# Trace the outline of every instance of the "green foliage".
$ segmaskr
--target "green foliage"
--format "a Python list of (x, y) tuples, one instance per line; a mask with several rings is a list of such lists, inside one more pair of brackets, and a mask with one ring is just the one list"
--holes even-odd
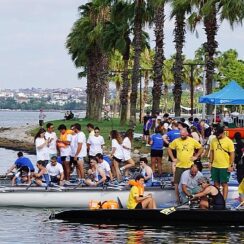
[(236, 80), (243, 88), (244, 86), (244, 65), (243, 61), (239, 60), (238, 59), (238, 54), (236, 50), (231, 49), (227, 51), (220, 54), (218, 58), (216, 58), (217, 67), (219, 72), (217, 73), (216, 80), (220, 82), (220, 86), (221, 88), (227, 84), (230, 80)]

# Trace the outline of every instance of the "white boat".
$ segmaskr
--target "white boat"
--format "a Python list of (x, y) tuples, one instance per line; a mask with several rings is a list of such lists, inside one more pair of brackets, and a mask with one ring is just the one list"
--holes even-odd
[[(47, 190), (43, 187), (32, 187), (27, 190), (26, 191), (26, 187), (21, 186), (17, 187), (0, 187), (0, 207), (21, 207), (44, 208), (88, 208), (90, 199), (103, 202), (104, 201), (113, 199), (117, 200), (118, 196), (123, 206), (126, 206), (126, 202), (128, 198), (129, 192), (129, 188), (121, 187), (109, 187), (106, 189), (101, 188), (83, 187), (75, 189), (68, 187), (55, 187), (51, 187)], [(155, 199), (158, 207), (159, 206), (166, 203), (171, 203), (171, 204), (175, 202), (175, 193), (173, 187), (167, 187), (163, 188), (159, 187), (152, 187), (146, 189), (145, 194), (151, 193)], [(238, 192), (236, 186), (230, 186), (229, 189), (228, 199), (233, 200), (238, 198)]]

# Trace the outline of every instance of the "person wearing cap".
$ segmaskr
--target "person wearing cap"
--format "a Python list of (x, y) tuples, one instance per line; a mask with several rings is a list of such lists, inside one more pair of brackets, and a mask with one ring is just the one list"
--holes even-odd
[[(168, 153), (172, 161), (172, 162), (176, 164), (175, 176), (174, 179), (176, 198), (177, 202), (179, 202), (179, 197), (178, 186), (180, 182), (181, 176), (184, 171), (190, 168), (194, 161), (198, 159), (202, 153), (203, 151), (202, 145), (194, 139), (188, 136), (188, 132), (186, 128), (182, 128), (180, 132), (180, 138), (175, 139), (174, 141), (170, 143), (168, 149)], [(173, 150), (176, 150), (176, 158), (173, 154)], [(194, 155), (196, 149), (198, 150), (196, 154)]]
[(226, 136), (225, 136), (224, 132), (224, 128), (220, 126), (216, 128), (215, 135), (216, 137), (212, 139), (212, 141), (210, 145), (210, 162), (209, 166), (211, 170), (211, 177), (214, 182), (215, 187), (220, 187), (221, 184), (223, 188), (223, 195), (224, 199), (227, 199), (228, 191), (228, 183), (230, 175), (230, 171), (231, 173), (233, 171), (233, 167), (235, 155), (234, 150), (235, 152), (233, 141)]
[(203, 177), (198, 180), (199, 187), (200, 185), (202, 189), (202, 191), (196, 194), (190, 196), (190, 199), (193, 200), (200, 198), (200, 205), (199, 203), (200, 208), (207, 209), (208, 209), (211, 207), (215, 210), (224, 210), (225, 208), (225, 200), (218, 187), (210, 185), (209, 180), (205, 177)]

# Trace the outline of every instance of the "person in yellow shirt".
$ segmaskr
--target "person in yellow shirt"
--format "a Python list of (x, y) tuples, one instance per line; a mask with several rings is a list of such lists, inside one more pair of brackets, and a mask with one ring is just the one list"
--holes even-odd
[(156, 205), (155, 201), (152, 196), (152, 194), (149, 194), (145, 196), (143, 196), (144, 190), (144, 179), (143, 175), (139, 174), (141, 175), (136, 176), (135, 181), (131, 189), (127, 203), (127, 208), (130, 209), (146, 209), (144, 208), (152, 209), (156, 209)]
[[(174, 141), (170, 143), (168, 149), (168, 153), (170, 157), (172, 160), (172, 162), (176, 164), (176, 167), (174, 181), (176, 197), (177, 202), (179, 202), (179, 196), (178, 187), (181, 177), (182, 173), (186, 170), (189, 169), (194, 162), (196, 160), (199, 158), (203, 151), (201, 144), (194, 139), (190, 137), (186, 128), (182, 128), (180, 132), (180, 138), (175, 139)], [(176, 152), (177, 158), (174, 157), (173, 152), (172, 150), (176, 150)], [(198, 149), (197, 153), (194, 156), (195, 150), (196, 149)]]
[(235, 156), (234, 152), (235, 150), (233, 141), (226, 136), (225, 136), (223, 127), (220, 126), (216, 128), (215, 135), (216, 136), (212, 141), (210, 145), (210, 163), (209, 167), (211, 168), (211, 177), (214, 182), (214, 185), (219, 188), (221, 184), (223, 188), (223, 196), (225, 200), (227, 199), (228, 191), (228, 183), (230, 175), (230, 172), (234, 171), (233, 170), (233, 165)]

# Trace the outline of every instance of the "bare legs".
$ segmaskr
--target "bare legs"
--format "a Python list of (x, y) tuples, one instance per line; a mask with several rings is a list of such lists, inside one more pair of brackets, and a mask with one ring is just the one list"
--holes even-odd
[(84, 169), (83, 164), (84, 166), (83, 160), (78, 160), (77, 163), (76, 167), (78, 178), (79, 179), (83, 179), (84, 177)]
[(161, 176), (162, 172), (162, 158), (160, 157), (151, 157), (151, 163), (152, 171), (155, 172), (156, 168), (156, 166), (157, 164), (158, 172)]
[(148, 209), (156, 209), (156, 204), (155, 200), (151, 197), (147, 197), (147, 198), (141, 201), (142, 207), (143, 209), (147, 208)]
[(114, 173), (112, 174), (116, 176), (118, 181), (122, 180), (121, 179), (121, 174), (119, 168), (119, 163), (115, 160), (113, 160), (113, 167), (115, 172), (112, 172)]

